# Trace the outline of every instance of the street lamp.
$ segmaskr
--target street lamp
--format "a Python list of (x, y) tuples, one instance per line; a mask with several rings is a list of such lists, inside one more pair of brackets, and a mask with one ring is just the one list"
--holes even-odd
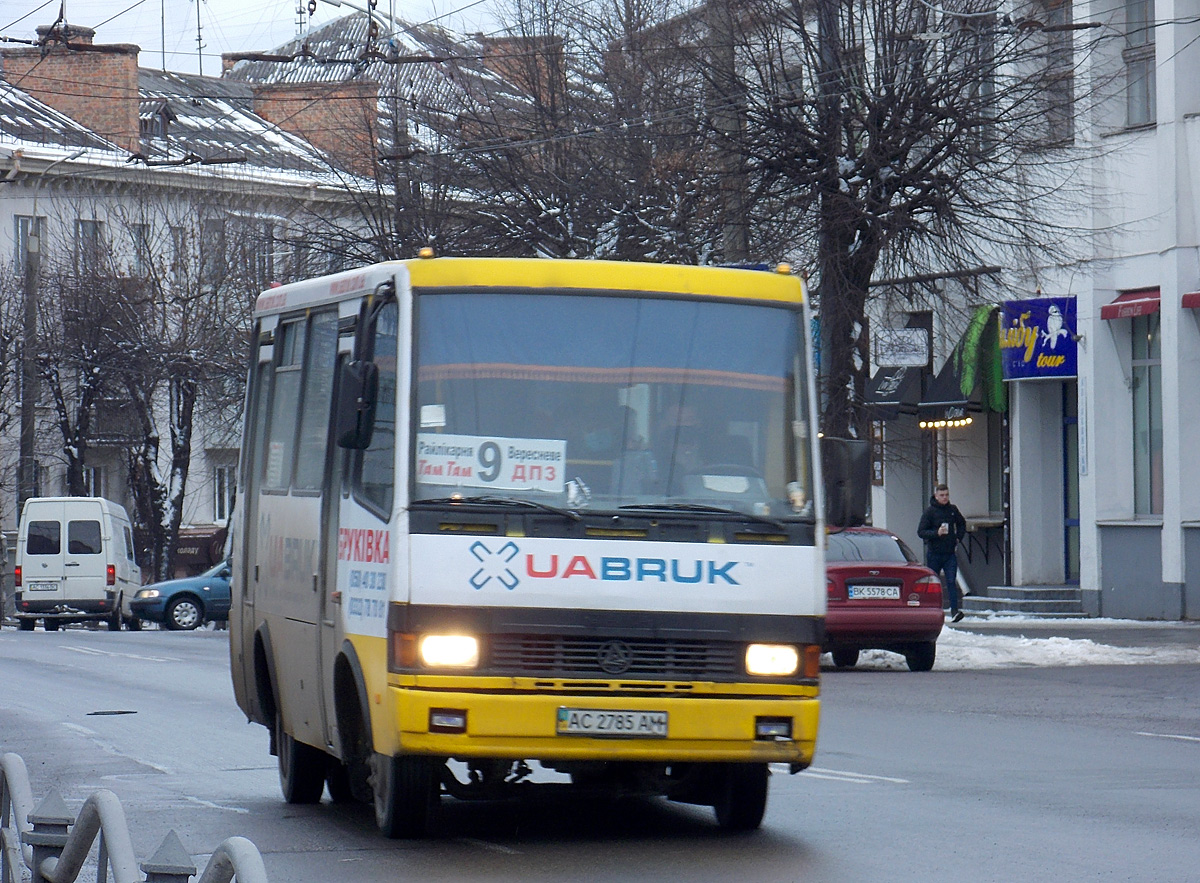
[(48, 164), (38, 176), (34, 187), (32, 215), (26, 237), (25, 250), (24, 307), (23, 316), (24, 348), (22, 358), (18, 482), (18, 518), (26, 500), (35, 494), (35, 421), (37, 401), (40, 393), (36, 363), (38, 344), (38, 277), (40, 269), (40, 226), (37, 214), (37, 199), (47, 172), (58, 164), (79, 158), (86, 151), (81, 148)]

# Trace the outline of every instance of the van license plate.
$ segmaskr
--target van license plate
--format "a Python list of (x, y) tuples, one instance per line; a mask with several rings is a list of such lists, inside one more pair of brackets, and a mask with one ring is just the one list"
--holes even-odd
[(26, 588), (30, 592), (43, 591), (56, 591), (59, 587), (58, 581), (33, 581), (28, 584)]
[(668, 726), (668, 713), (664, 711), (645, 711), (611, 710), (559, 707), (557, 714), (557, 733), (561, 735), (614, 736), (629, 738), (666, 738)]

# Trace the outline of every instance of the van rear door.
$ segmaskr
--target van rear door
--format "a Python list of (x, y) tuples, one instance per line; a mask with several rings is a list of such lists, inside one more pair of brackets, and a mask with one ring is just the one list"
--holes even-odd
[(94, 501), (72, 501), (65, 506), (66, 524), (66, 539), (63, 566), (66, 585), (66, 597), (67, 601), (104, 599), (107, 586), (107, 569), (108, 557), (105, 553), (103, 514), (100, 504)]
[(22, 573), (23, 590), (30, 601), (65, 601), (64, 586), (64, 542), (62, 516), (63, 504), (46, 502), (30, 508), (32, 517), (27, 524)]

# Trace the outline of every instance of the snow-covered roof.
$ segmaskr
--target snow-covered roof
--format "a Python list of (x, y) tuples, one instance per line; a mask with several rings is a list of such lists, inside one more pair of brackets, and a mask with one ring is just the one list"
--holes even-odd
[(459, 35), (437, 26), (396, 22), (389, 34), (385, 28), (372, 38), (369, 17), (359, 12), (334, 20), (267, 53), (254, 53), (255, 58), (241, 61), (223, 75), (226, 79), (255, 84), (303, 84), (369, 81), (379, 85), (380, 149), (384, 154), (397, 147), (390, 133), (399, 132), (409, 146), (420, 146), (432, 151), (437, 148), (441, 137), (455, 134), (461, 117), (528, 101), (524, 91), (485, 64), (486, 47), (478, 40)]
[(81, 148), (103, 151), (117, 151), (117, 146), (63, 114), (0, 78), (0, 141), (14, 148), (52, 147), (75, 149)]
[(328, 171), (328, 164), (319, 152), (303, 139), (280, 129), (251, 111), (252, 98), (250, 85), (218, 78), (141, 68), (139, 72), (140, 114), (169, 112), (170, 118), (166, 138), (159, 136), (143, 139), (143, 152), (150, 161), (181, 159), (189, 155), (208, 160), (242, 159), (246, 164), (274, 169), (319, 173)]

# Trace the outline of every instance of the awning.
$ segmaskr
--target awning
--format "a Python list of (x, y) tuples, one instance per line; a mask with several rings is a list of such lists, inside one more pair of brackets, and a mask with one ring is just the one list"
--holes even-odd
[(926, 391), (919, 404), (919, 412), (923, 420), (932, 419), (945, 419), (965, 416), (967, 410), (976, 411), (981, 410), (978, 399), (974, 394), (974, 388), (971, 394), (963, 394), (962, 389), (963, 383), (962, 360), (952, 355), (929, 384)]
[(915, 414), (920, 400), (922, 368), (907, 366), (880, 368), (870, 380), (865, 395), (865, 402), (872, 419), (893, 419), (903, 413)]
[(1183, 294), (1181, 303), (1183, 308), (1192, 309), (1200, 308), (1200, 292), (1192, 292)]
[(1153, 314), (1159, 311), (1160, 305), (1160, 292), (1158, 288), (1126, 292), (1122, 293), (1112, 302), (1101, 307), (1101, 318), (1105, 320), (1122, 319)]
[(222, 558), (227, 530), (224, 526), (215, 525), (202, 527), (180, 528), (174, 561), (174, 566), (192, 569), (206, 569), (216, 564)]

